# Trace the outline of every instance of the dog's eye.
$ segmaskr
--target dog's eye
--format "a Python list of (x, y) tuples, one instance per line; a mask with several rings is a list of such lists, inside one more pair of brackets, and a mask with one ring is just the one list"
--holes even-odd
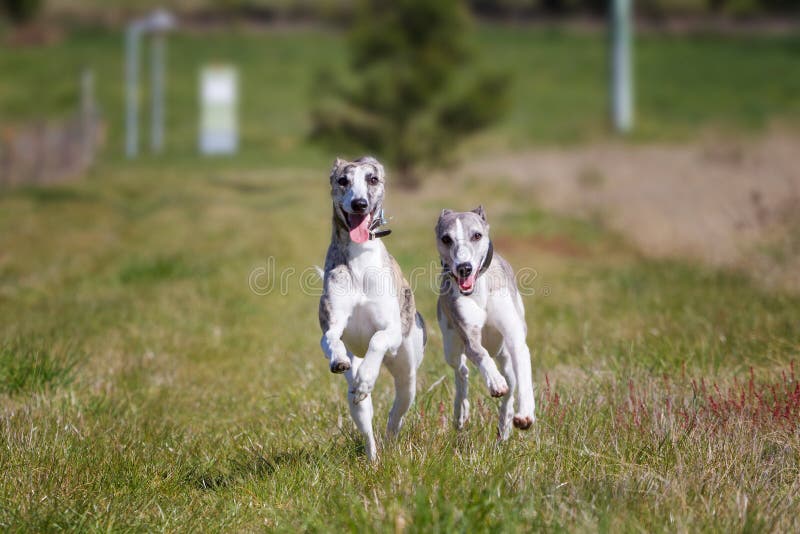
[(477, 232), (474, 232), (472, 236), (472, 241), (478, 241), (483, 237), (481, 233)]
[(367, 180), (370, 185), (376, 185), (378, 184), (380, 180), (379, 179), (376, 175), (369, 175), (368, 177), (367, 175)]
[(452, 239), (447, 235), (446, 235), (441, 238), (441, 241), (443, 244), (448, 246), (452, 244)]
[(338, 179), (337, 182), (340, 186), (347, 186), (349, 182), (348, 178), (343, 176)]

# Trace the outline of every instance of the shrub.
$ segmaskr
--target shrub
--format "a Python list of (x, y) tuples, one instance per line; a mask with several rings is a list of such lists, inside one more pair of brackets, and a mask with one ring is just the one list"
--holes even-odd
[(44, 6), (44, 0), (0, 0), (4, 11), (15, 24), (20, 24), (28, 22), (37, 16)]
[(372, 151), (389, 162), (398, 171), (401, 185), (413, 186), (417, 184), (416, 170), (424, 164), (439, 163), (456, 145), (459, 140), (489, 124), (499, 116), (506, 106), (507, 80), (504, 75), (477, 71), (472, 67), (473, 55), (467, 38), (470, 23), (467, 10), (458, 0), (441, 0), (434, 2), (426, 0), (370, 0), (363, 4), (350, 37), (350, 67), (344, 74), (320, 73), (318, 86), (326, 89), (312, 115), (314, 128), (312, 136), (328, 143), (338, 150), (351, 148)]

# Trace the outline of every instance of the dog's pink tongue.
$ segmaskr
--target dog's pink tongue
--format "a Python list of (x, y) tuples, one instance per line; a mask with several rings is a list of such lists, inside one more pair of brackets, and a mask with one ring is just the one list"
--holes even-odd
[(356, 243), (365, 243), (369, 238), (369, 225), (371, 216), (367, 215), (361, 215), (349, 214), (348, 219), (350, 228), (349, 233), (351, 240)]
[(471, 274), (470, 276), (465, 279), (461, 280), (458, 281), (460, 288), (465, 291), (472, 289), (475, 279), (475, 274)]

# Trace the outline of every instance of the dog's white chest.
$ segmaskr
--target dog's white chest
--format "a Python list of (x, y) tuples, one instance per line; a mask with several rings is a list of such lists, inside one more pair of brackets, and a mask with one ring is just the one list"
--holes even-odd
[(359, 356), (363, 357), (366, 352), (372, 337), (377, 329), (374, 323), (374, 314), (368, 305), (362, 305), (354, 308), (343, 333), (342, 339), (351, 352)]
[(378, 241), (370, 241), (361, 245), (351, 244), (349, 267), (353, 283), (354, 292), (353, 297), (357, 299), (372, 300), (379, 299), (392, 291), (393, 285), (391, 266), (387, 264), (385, 260), (387, 256), (382, 244)]
[(455, 299), (454, 306), (459, 317), (467, 323), (477, 325), (484, 325), (487, 319), (486, 304), (486, 298), (481, 295), (473, 295), (467, 296), (461, 296)]
[(351, 275), (351, 284), (349, 297), (352, 311), (343, 333), (342, 339), (351, 351), (357, 355), (365, 354), (371, 339), (376, 331), (386, 328), (389, 324), (400, 320), (396, 294), (391, 267), (385, 260), (387, 256), (382, 244), (377, 241), (371, 241), (361, 245), (351, 245), (349, 267)]

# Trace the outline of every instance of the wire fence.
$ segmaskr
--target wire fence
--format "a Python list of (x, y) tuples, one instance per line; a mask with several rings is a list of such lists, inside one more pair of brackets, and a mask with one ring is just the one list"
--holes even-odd
[(18, 127), (7, 127), (0, 130), (0, 187), (10, 187), (26, 184), (45, 184), (61, 182), (84, 174), (93, 163), (104, 138), (104, 124), (97, 112), (80, 112), (66, 119), (58, 121), (40, 121)]

